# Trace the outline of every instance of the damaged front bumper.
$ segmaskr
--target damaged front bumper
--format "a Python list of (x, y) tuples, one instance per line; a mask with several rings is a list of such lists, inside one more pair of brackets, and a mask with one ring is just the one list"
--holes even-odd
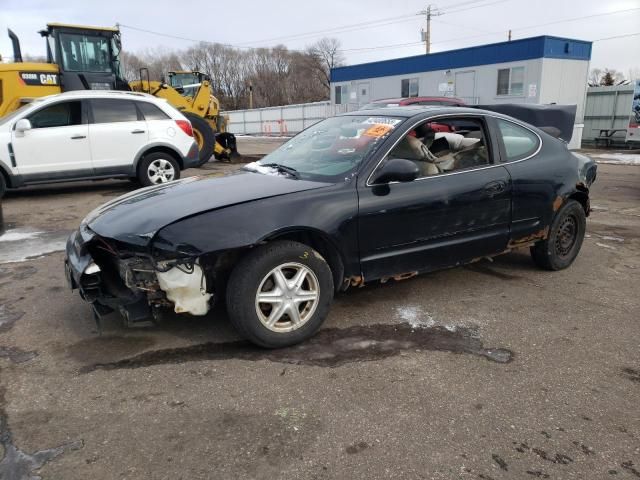
[(102, 238), (84, 224), (72, 234), (67, 241), (64, 268), (69, 287), (73, 290), (77, 289), (84, 300), (91, 304), (96, 318), (118, 310), (124, 318), (127, 325), (140, 325), (148, 323), (153, 317), (158, 308), (171, 307), (177, 313), (189, 313), (195, 315), (204, 315), (208, 312), (213, 301), (213, 293), (207, 290), (207, 274), (196, 258), (173, 259), (157, 261), (143, 248), (123, 245), (111, 240)]

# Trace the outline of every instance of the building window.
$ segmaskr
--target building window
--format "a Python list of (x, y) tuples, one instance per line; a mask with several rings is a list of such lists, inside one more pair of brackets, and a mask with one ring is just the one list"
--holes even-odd
[(524, 67), (511, 67), (513, 68), (500, 69), (498, 70), (497, 91), (497, 95), (511, 95), (515, 96), (524, 95)]
[(348, 86), (346, 85), (338, 85), (336, 86), (335, 87), (335, 104), (344, 104), (348, 103)]
[(416, 76), (416, 78), (404, 79), (401, 80), (401, 97), (417, 97), (419, 94), (419, 80)]

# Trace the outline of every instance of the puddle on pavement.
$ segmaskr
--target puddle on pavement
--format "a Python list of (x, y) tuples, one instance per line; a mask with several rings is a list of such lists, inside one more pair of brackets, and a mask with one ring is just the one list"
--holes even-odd
[(89, 364), (82, 368), (81, 372), (86, 373), (99, 369), (130, 369), (163, 364), (178, 364), (187, 362), (207, 360), (212, 361), (234, 359), (253, 361), (265, 360), (289, 364), (328, 367), (336, 367), (355, 362), (375, 361), (399, 355), (404, 352), (442, 351), (475, 355), (499, 363), (506, 363), (512, 360), (513, 355), (511, 351), (501, 348), (485, 348), (478, 336), (477, 329), (459, 326), (454, 332), (443, 327), (423, 328), (415, 328), (407, 324), (377, 324), (379, 325), (358, 326), (341, 329), (329, 328), (319, 331), (315, 336), (303, 343), (292, 347), (274, 350), (260, 349), (246, 342), (207, 343), (178, 348), (156, 350), (147, 352), (128, 358), (111, 362)]
[(3, 456), (0, 461), (0, 478), (14, 480), (37, 480), (42, 478), (33, 472), (43, 467), (46, 463), (68, 451), (77, 450), (83, 448), (84, 444), (82, 440), (72, 442), (53, 448), (37, 451), (32, 454), (29, 454), (19, 449), (14, 443), (12, 433), (9, 427), (8, 418), (4, 407), (5, 403), (5, 393), (4, 389), (0, 389), (0, 445), (2, 445), (4, 451)]
[(51, 232), (30, 230), (31, 229), (17, 228), (15, 229), (8, 229), (4, 234), (0, 235), (0, 263), (20, 262), (54, 252), (64, 250), (70, 231), (55, 231)]
[(101, 336), (85, 339), (67, 348), (66, 352), (69, 356), (82, 363), (89, 364), (106, 362), (111, 361), (115, 358), (125, 358), (147, 349), (156, 343), (154, 339), (146, 337), (128, 336)]
[(8, 358), (11, 362), (16, 363), (22, 363), (27, 362), (38, 356), (38, 351), (26, 351), (16, 347), (12, 347), (0, 346), (0, 358)]
[(18, 321), (24, 314), (24, 312), (14, 310), (11, 305), (7, 304), (0, 304), (0, 333), (5, 332), (11, 329), (16, 321)]
[(640, 383), (640, 370), (635, 369), (626, 367), (622, 369), (622, 373), (623, 377), (631, 381), (635, 382)]

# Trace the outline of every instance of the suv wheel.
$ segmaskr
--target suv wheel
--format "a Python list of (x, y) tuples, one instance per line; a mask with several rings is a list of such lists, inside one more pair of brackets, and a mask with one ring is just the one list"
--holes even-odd
[(548, 270), (560, 270), (569, 267), (577, 256), (583, 243), (586, 227), (586, 216), (583, 208), (576, 200), (569, 200), (557, 213), (550, 227), (549, 236), (544, 240), (537, 243), (531, 247), (530, 252), (535, 264), (541, 268)]
[(180, 169), (178, 163), (170, 154), (163, 152), (155, 152), (145, 156), (140, 163), (138, 170), (138, 180), (143, 186), (147, 186), (166, 183), (180, 178)]
[(269, 348), (280, 348), (298, 343), (312, 336), (319, 328), (327, 316), (333, 297), (334, 288), (331, 270), (326, 262), (318, 252), (303, 244), (291, 241), (277, 241), (258, 248), (247, 255), (235, 266), (227, 285), (227, 309), (231, 321), (241, 335), (257, 345)]

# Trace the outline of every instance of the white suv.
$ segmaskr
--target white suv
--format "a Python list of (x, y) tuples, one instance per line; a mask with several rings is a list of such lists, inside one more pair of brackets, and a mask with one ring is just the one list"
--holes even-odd
[(0, 198), (6, 189), (40, 183), (109, 178), (136, 178), (144, 185), (159, 184), (179, 178), (181, 170), (199, 165), (198, 149), (193, 137), (191, 124), (182, 114), (164, 100), (143, 93), (107, 91), (74, 91), (36, 99), (14, 112), (0, 119)]

